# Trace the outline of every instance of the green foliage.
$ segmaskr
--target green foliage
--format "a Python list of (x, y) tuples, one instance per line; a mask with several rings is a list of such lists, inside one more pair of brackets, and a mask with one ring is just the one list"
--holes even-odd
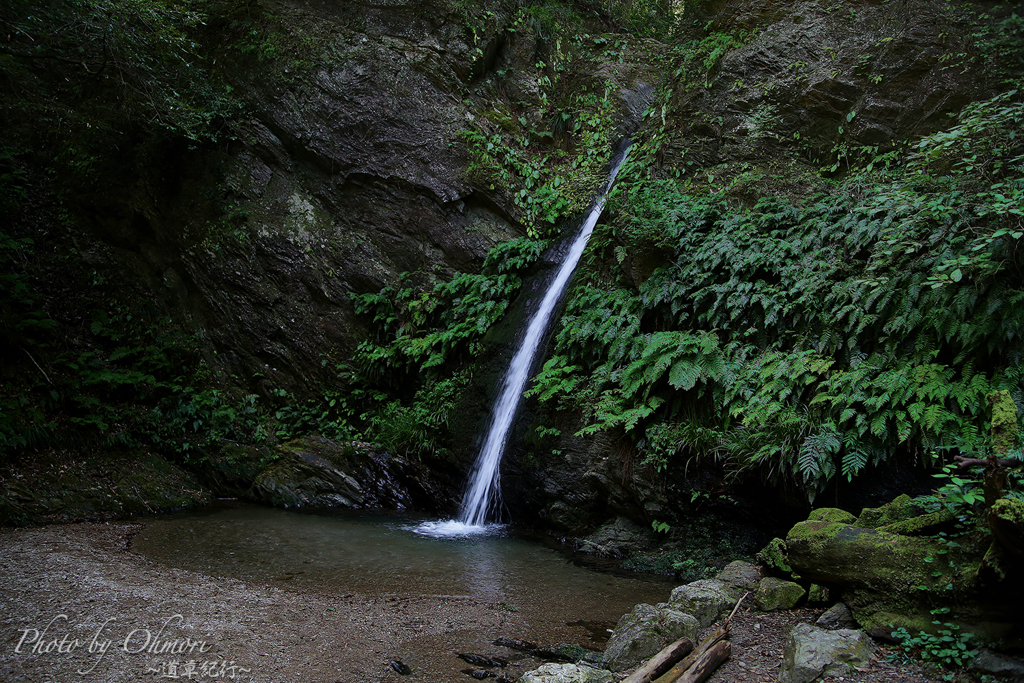
[(239, 101), (211, 75), (201, 45), (207, 20), (206, 5), (188, 0), (61, 0), (45, 3), (16, 0), (1, 7), (0, 14), (8, 38), (0, 50), (0, 77), (9, 86), (0, 97), (0, 111), (5, 121), (5, 138), (16, 139), (48, 154), (50, 167), (59, 172), (66, 189), (94, 190), (110, 179), (123, 177), (135, 155), (165, 140), (179, 140), (194, 144), (223, 136), (228, 122), (242, 113)]
[(580, 150), (575, 156), (556, 146), (553, 133), (526, 129), (526, 119), (513, 120), (510, 115), (501, 120), (509, 122), (506, 126), (489, 132), (485, 129), (463, 131), (461, 135), (471, 155), (472, 162), (467, 171), (471, 178), (493, 190), (498, 188), (509, 194), (531, 236), (541, 235), (562, 217), (585, 209), (604, 180), (614, 135), (614, 106), (609, 95), (610, 85), (599, 92), (584, 92), (571, 97), (570, 102), (553, 112), (562, 134), (571, 136)]
[(283, 389), (276, 390), (274, 394), (286, 402), (273, 413), (277, 422), (276, 435), (285, 441), (309, 434), (319, 434), (328, 438), (339, 440), (359, 439), (362, 435), (358, 428), (362, 420), (362, 412), (366, 391), (358, 388), (351, 388), (346, 391), (328, 390), (320, 397), (302, 402), (297, 402)]
[[(448, 281), (435, 284), (432, 288), (409, 286), (389, 287), (376, 294), (353, 295), (356, 313), (371, 318), (375, 332), (374, 339), (365, 341), (358, 347), (356, 359), (364, 375), (375, 381), (414, 370), (431, 372), (455, 359), (474, 356), (480, 352), (483, 337), (491, 326), (500, 319), (522, 283), (518, 273), (539, 258), (544, 242), (520, 238), (498, 245), (487, 256), (482, 274), (460, 273)], [(407, 282), (411, 277), (406, 273), (399, 282)]]
[(609, 201), (616, 223), (595, 236), (592, 248), (618, 253), (623, 245), (672, 255), (638, 288), (611, 285), (615, 272), (595, 272), (572, 292), (552, 356), (530, 390), (537, 396), (581, 409), (590, 422), (582, 432), (621, 428), (636, 441), (646, 462), (661, 470), (699, 458), (718, 458), (735, 474), (754, 469), (775, 480), (797, 483), (811, 499), (836, 477), (847, 479), (899, 452), (926, 455), (935, 447), (955, 444), (972, 451), (985, 445), (986, 393), (1005, 388), (1019, 403), (1024, 396), (1022, 329), (1024, 325), (1024, 240), (1024, 149), (1019, 130), (1022, 110), (1014, 92), (965, 108), (956, 126), (921, 140), (899, 168), (864, 170), (800, 203), (768, 196), (750, 208), (732, 205), (724, 194), (694, 195), (676, 181), (629, 176)]
[[(978, 650), (972, 647), (973, 634), (960, 632), (960, 626), (936, 619), (931, 622), (939, 628), (934, 634), (922, 631), (912, 636), (903, 626), (890, 633), (907, 651), (925, 661), (937, 662), (949, 668), (961, 669), (966, 668), (978, 653)], [(950, 610), (947, 606), (932, 610), (933, 615), (938, 616), (948, 614)]]
[(167, 447), (174, 452), (183, 455), (185, 460), (205, 458), (204, 450), (218, 447), (223, 442), (254, 443), (262, 440), (266, 434), (263, 420), (258, 410), (257, 395), (248, 394), (233, 402), (216, 389), (198, 390), (189, 386), (183, 387), (177, 386), (172, 388), (172, 394), (161, 401), (154, 409), (148, 421), (148, 437), (157, 445)]
[(384, 405), (371, 419), (370, 432), (375, 440), (390, 452), (405, 455), (444, 455), (445, 451), (440, 435), (446, 426), (454, 408), (459, 392), (468, 382), (467, 375), (457, 375), (451, 378), (440, 380), (425, 386), (418, 391), (409, 405), (404, 405), (399, 401), (392, 401)]

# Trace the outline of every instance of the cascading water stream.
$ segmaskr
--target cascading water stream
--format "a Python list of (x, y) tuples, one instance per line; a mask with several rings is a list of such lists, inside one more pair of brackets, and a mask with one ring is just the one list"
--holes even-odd
[(500, 393), (495, 405), (486, 438), (473, 468), (462, 502), (461, 514), (456, 522), (428, 524), (424, 532), (433, 535), (465, 535), (484, 531), (488, 513), (499, 490), (499, 466), (514, 418), (525, 389), (535, 357), (555, 309), (571, 277), (605, 205), (606, 199), (620, 167), (628, 152), (628, 146), (613, 165), (608, 182), (596, 200), (547, 289), (539, 306), (531, 318), (521, 342), (502, 381)]

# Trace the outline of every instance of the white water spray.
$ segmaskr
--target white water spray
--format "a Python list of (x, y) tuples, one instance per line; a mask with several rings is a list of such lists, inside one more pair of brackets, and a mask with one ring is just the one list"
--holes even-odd
[(554, 311), (570, 279), (604, 207), (606, 199), (620, 167), (626, 156), (625, 151), (613, 166), (608, 183), (595, 202), (548, 288), (539, 306), (530, 321), (520, 346), (515, 354), (503, 379), (499, 396), (496, 402), (488, 432), (473, 469), (462, 503), (462, 511), (457, 521), (442, 523), (444, 530), (435, 527), (435, 532), (457, 535), (467, 535), (482, 532), (492, 503), (499, 491), (499, 466), (514, 418), (525, 388), (534, 359)]

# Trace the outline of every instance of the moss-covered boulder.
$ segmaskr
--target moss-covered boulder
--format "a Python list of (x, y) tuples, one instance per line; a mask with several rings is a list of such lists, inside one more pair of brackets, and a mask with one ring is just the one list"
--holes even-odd
[(758, 583), (755, 593), (755, 600), (760, 610), (765, 611), (772, 611), (780, 609), (792, 609), (806, 596), (806, 590), (797, 583), (773, 577), (766, 577)]
[(699, 580), (676, 588), (672, 591), (667, 605), (671, 608), (691, 615), (697, 619), (702, 629), (708, 627), (729, 611), (735, 601), (724, 582), (713, 580)]
[(838, 508), (817, 508), (808, 515), (808, 521), (826, 521), (831, 522), (852, 523), (857, 519), (853, 514)]
[(686, 636), (696, 643), (701, 626), (695, 617), (667, 606), (654, 606), (647, 604), (637, 604), (634, 609), (619, 620), (608, 642), (602, 661), (603, 666), (617, 672), (633, 668), (641, 664), (672, 642)]
[(956, 604), (955, 619), (965, 630), (987, 638), (1013, 637), (1017, 617), (1009, 606), (1021, 598), (1021, 588), (1015, 585), (992, 586), (979, 579), (979, 569), (989, 538), (981, 532), (961, 538), (957, 544), (939, 538), (911, 537), (834, 522), (806, 521), (793, 526), (786, 538), (788, 558), (794, 570), (806, 579), (838, 587), (857, 621), (875, 637), (888, 637), (896, 627), (903, 627), (912, 633), (935, 630), (931, 610), (937, 605)]
[(789, 634), (785, 646), (783, 663), (779, 677), (780, 683), (810, 683), (824, 676), (841, 677), (868, 663), (875, 649), (874, 643), (863, 631), (849, 630), (823, 630), (807, 624), (798, 624)]

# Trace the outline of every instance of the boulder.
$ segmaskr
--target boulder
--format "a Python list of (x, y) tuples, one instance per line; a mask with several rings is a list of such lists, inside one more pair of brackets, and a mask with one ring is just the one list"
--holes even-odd
[(422, 464), (376, 451), (368, 444), (357, 442), (339, 442), (319, 436), (308, 436), (275, 447), (272, 461), (255, 479), (246, 496), (253, 501), (280, 507), (357, 508), (367, 507), (393, 509), (430, 506), (451, 497), (451, 483), (441, 479), (441, 474)]
[(1024, 681), (1024, 661), (1019, 657), (1014, 657), (994, 652), (986, 648), (982, 648), (971, 664), (970, 669), (986, 674), (1008, 677), (1017, 682)]
[(935, 630), (931, 613), (934, 605), (956, 602), (956, 621), (965, 631), (987, 639), (1003, 638), (1015, 643), (1021, 640), (1018, 616), (1012, 606), (1020, 602), (1021, 586), (1003, 581), (996, 590), (980, 577), (981, 559), (990, 542), (989, 537), (979, 532), (961, 537), (955, 544), (939, 539), (906, 536), (834, 522), (807, 521), (796, 524), (787, 535), (786, 543), (788, 562), (804, 579), (841, 588), (844, 600), (858, 623), (874, 637), (888, 637), (895, 628), (903, 627), (912, 633)]
[(755, 590), (758, 582), (763, 578), (763, 572), (760, 566), (739, 560), (728, 564), (715, 578), (726, 586), (726, 590), (732, 595), (738, 598), (744, 592)]
[(856, 628), (857, 624), (852, 614), (849, 609), (845, 604), (840, 602), (834, 605), (819, 617), (815, 624), (819, 628), (831, 630)]
[(629, 550), (636, 548), (645, 548), (651, 546), (653, 534), (650, 528), (640, 527), (625, 517), (619, 516), (612, 521), (604, 525), (584, 539), (584, 547), (590, 552), (612, 557), (621, 557), (627, 555)]
[(812, 511), (808, 516), (808, 521), (826, 521), (833, 522), (850, 523), (854, 522), (856, 518), (853, 514), (838, 508), (819, 508)]
[(792, 629), (787, 639), (784, 651), (784, 659), (779, 677), (779, 683), (810, 683), (822, 676), (847, 676), (856, 667), (868, 664), (875, 648), (873, 641), (862, 631), (844, 629), (838, 630), (824, 630), (808, 624), (799, 624)]
[(611, 672), (584, 665), (570, 664), (549, 663), (526, 673), (520, 678), (521, 683), (614, 683), (615, 678)]
[(712, 579), (692, 582), (674, 589), (671, 594), (667, 606), (695, 617), (702, 628), (706, 628), (723, 616), (728, 613), (735, 601), (724, 582)]
[(633, 668), (643, 663), (670, 643), (686, 636), (696, 643), (701, 626), (695, 617), (668, 606), (654, 606), (647, 604), (637, 604), (633, 610), (619, 620), (608, 642), (602, 661), (603, 666), (614, 671), (622, 671)]
[(766, 577), (759, 582), (755, 591), (755, 599), (759, 609), (763, 611), (771, 611), (779, 609), (792, 609), (806, 594), (806, 590), (799, 584), (774, 577)]

